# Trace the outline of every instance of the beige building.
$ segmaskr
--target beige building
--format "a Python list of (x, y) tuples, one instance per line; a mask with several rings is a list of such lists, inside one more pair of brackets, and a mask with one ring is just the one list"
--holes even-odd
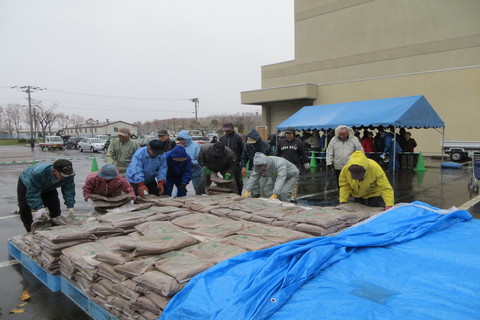
[(119, 128), (126, 127), (130, 129), (130, 133), (138, 136), (138, 127), (126, 122), (122, 121), (116, 121), (114, 122), (99, 122), (95, 124), (87, 125), (89, 124), (84, 124), (77, 126), (72, 126), (68, 127), (63, 130), (63, 134), (66, 135), (85, 137), (94, 137), (97, 135), (106, 135), (117, 136)]
[[(262, 119), (269, 132), (274, 132), (277, 125), (304, 106), (419, 95), (424, 95), (445, 123), (445, 140), (480, 140), (480, 0), (295, 0), (295, 60), (262, 66), (262, 89), (241, 93), (242, 104), (262, 105)], [(419, 145), (416, 151), (422, 151), (426, 154), (440, 154), (442, 135), (433, 129), (410, 130)]]

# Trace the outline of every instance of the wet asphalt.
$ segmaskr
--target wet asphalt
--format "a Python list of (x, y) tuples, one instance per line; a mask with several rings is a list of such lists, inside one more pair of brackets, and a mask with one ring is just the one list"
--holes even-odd
[[(11, 237), (26, 233), (18, 215), (12, 213), (16, 206), (16, 187), (18, 178), (23, 169), (27, 167), (29, 163), (0, 165), (0, 243), (0, 287), (2, 291), (0, 298), (0, 319), (33, 319), (37, 320), (90, 319), (90, 317), (60, 292), (54, 294), (28, 271), (9, 257), (7, 247), (7, 240)], [(426, 171), (419, 171), (403, 170), (397, 173), (388, 173), (387, 175), (395, 191), (395, 203), (421, 201), (440, 208), (459, 207), (466, 203), (472, 203), (467, 208), (475, 218), (480, 218), (480, 201), (478, 195), (469, 191), (468, 184), (473, 175), (470, 163), (464, 163), (460, 169), (441, 169), (441, 159), (433, 159), (424, 157)], [(338, 194), (334, 174), (326, 171), (322, 163), (318, 163), (318, 167), (301, 174), (297, 201), (298, 205), (315, 206), (332, 206), (338, 204)], [(105, 162), (103, 153), (81, 153), (77, 150), (51, 151), (40, 151), (36, 147), (31, 160), (35, 159), (39, 163), (49, 162), (53, 163), (56, 159), (65, 158), (72, 161), (76, 174), (76, 191), (77, 195), (75, 209), (77, 213), (82, 214), (87, 213), (90, 209), (81, 196), (83, 183), (86, 176), (91, 170), (94, 157), (99, 169)], [(28, 288), (31, 298), (25, 306), (19, 308), (25, 311), (19, 314), (9, 314), (9, 310), (16, 309), (21, 302), (20, 296)], [(20, 146), (0, 146), (0, 153), (4, 151), (20, 151), (24, 152), (26, 147)], [(189, 184), (188, 193), (193, 195), (193, 189)], [(67, 210), (61, 202), (63, 211)]]

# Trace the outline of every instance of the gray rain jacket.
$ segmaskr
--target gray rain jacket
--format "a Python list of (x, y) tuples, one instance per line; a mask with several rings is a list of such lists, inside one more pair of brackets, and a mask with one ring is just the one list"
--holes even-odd
[[(291, 178), (297, 177), (293, 183), (294, 184), (298, 178), (299, 174), (299, 171), (297, 167), (289, 161), (284, 158), (275, 156), (267, 156), (262, 153), (257, 152), (254, 157), (254, 165), (259, 165), (266, 164), (267, 169), (266, 174), (268, 179), (274, 179), (275, 182), (273, 188), (272, 193), (276, 195), (282, 194), (282, 190), (289, 189), (291, 186), (286, 186), (286, 182), (291, 183)], [(251, 191), (255, 185), (259, 183), (262, 176), (261, 172), (252, 171), (252, 172), (244, 190)]]

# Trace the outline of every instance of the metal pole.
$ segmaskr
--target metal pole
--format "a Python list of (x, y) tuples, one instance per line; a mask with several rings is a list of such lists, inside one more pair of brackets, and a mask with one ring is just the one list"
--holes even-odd
[(195, 114), (195, 121), (197, 124), (197, 129), (199, 129), (198, 124), (198, 120), (197, 111), (199, 103), (199, 99), (197, 98), (193, 98), (189, 100), (193, 102), (194, 102)]
[(30, 86), (27, 86), (26, 93), (27, 91), (28, 97), (29, 110), (30, 126), (30, 137), (32, 141), (33, 139), (33, 118), (32, 114), (31, 99), (30, 90)]

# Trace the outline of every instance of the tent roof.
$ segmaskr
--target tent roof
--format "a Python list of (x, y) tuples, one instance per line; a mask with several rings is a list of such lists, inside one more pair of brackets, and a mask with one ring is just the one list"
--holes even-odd
[(391, 126), (413, 128), (435, 128), (444, 127), (444, 123), (423, 95), (414, 96), (372, 100), (349, 102), (334, 104), (303, 107), (289, 118), (280, 124), (276, 129), (283, 130), (287, 127), (293, 127), (298, 130), (319, 129), (333, 129), (340, 125), (355, 126), (355, 127), (366, 126)]

